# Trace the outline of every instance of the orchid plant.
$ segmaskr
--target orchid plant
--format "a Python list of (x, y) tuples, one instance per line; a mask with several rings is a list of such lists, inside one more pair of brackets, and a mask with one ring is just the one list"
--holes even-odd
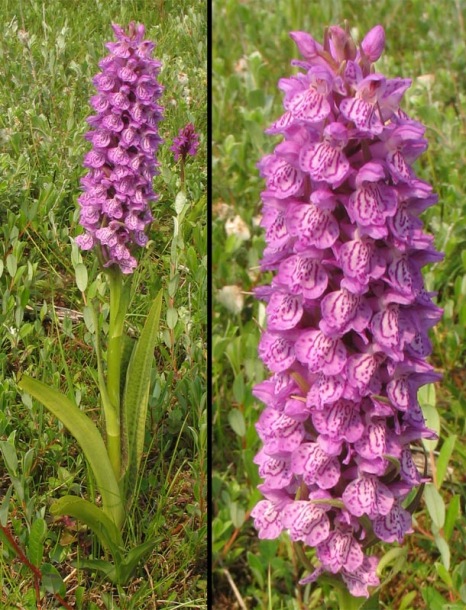
[(432, 350), (428, 331), (442, 315), (423, 283), (421, 267), (442, 258), (433, 245), (433, 237), (424, 232), (419, 214), (438, 200), (430, 185), (416, 176), (412, 164), (427, 147), (424, 127), (401, 110), (400, 103), (411, 80), (386, 77), (373, 68), (385, 48), (384, 28), (377, 24), (357, 46), (346, 27), (333, 26), (326, 29), (323, 46), (305, 32), (291, 32), (302, 58), (291, 63), (301, 71), (278, 82), (284, 94), (284, 113), (267, 131), (284, 139), (258, 165), (267, 185), (262, 194), (262, 223), (267, 235), (261, 269), (274, 273), (270, 284), (259, 288), (256, 296), (266, 302), (267, 327), (259, 343), (259, 354), (272, 376), (255, 387), (254, 395), (266, 405), (256, 426), (263, 445), (255, 459), (264, 482), (259, 486), (264, 497), (251, 511), (260, 538), (272, 539), (287, 531), (308, 572), (301, 584), (325, 578), (334, 584), (342, 609), (358, 608), (379, 583), (378, 556), (366, 553), (375, 542), (400, 543), (412, 529), (412, 515), (427, 477), (416, 469), (412, 446), (435, 434), (426, 427), (417, 398), (417, 388), (441, 377), (426, 360)]
[(161, 141), (158, 130), (163, 108), (157, 103), (163, 89), (157, 79), (161, 64), (151, 57), (155, 44), (144, 39), (145, 27), (131, 22), (127, 31), (113, 24), (116, 41), (107, 43), (110, 54), (99, 62), (101, 70), (93, 80), (98, 93), (90, 99), (95, 113), (87, 119), (91, 128), (85, 137), (93, 144), (83, 163), (88, 170), (82, 181), (83, 191), (79, 198), (81, 225), (85, 231), (75, 239), (80, 249), (94, 251), (106, 276), (109, 289), (109, 325), (106, 354), (106, 367), (99, 334), (99, 319), (94, 305), (90, 303), (95, 331), (94, 337), (98, 368), (98, 381), (105, 431), (104, 436), (90, 417), (83, 412), (71, 398), (37, 380), (24, 375), (18, 384), (21, 389), (34, 397), (62, 422), (78, 442), (92, 471), (101, 499), (101, 507), (78, 496), (66, 495), (51, 505), (51, 513), (58, 516), (68, 515), (85, 523), (94, 533), (105, 549), (111, 553), (114, 562), (92, 559), (79, 562), (81, 566), (102, 570), (111, 581), (122, 584), (128, 580), (141, 558), (153, 549), (154, 541), (149, 540), (127, 552), (124, 547), (122, 532), (129, 509), (134, 500), (137, 487), (135, 483), (142, 457), (152, 369), (162, 304), (162, 291), (154, 300), (137, 343), (124, 333), (133, 273), (137, 266), (137, 251), (147, 243), (146, 229), (152, 221), (150, 204), (157, 199), (152, 186), (153, 178), (157, 171), (156, 153)]
[(180, 175), (181, 189), (184, 190), (185, 182), (185, 166), (188, 155), (194, 157), (197, 153), (199, 146), (199, 136), (196, 132), (193, 123), (189, 123), (179, 130), (178, 136), (174, 138), (173, 143), (170, 149), (174, 154), (175, 161), (180, 161), (181, 168)]

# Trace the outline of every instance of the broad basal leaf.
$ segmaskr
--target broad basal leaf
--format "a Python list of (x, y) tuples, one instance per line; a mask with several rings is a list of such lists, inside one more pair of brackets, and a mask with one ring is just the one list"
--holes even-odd
[(95, 424), (74, 404), (64, 395), (57, 390), (33, 378), (23, 376), (18, 384), (21, 390), (27, 392), (44, 405), (52, 414), (56, 416), (76, 439), (90, 465), (102, 498), (104, 510), (117, 526), (121, 528), (124, 518), (123, 505), (118, 484), (111, 465), (103, 439)]

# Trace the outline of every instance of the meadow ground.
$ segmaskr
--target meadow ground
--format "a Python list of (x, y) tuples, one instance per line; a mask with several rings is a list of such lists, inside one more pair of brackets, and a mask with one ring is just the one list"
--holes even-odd
[[(41, 592), (43, 609), (61, 607), (51, 593), (59, 590), (68, 605), (77, 609), (198, 608), (206, 607), (207, 559), (206, 536), (206, 294), (207, 270), (206, 247), (206, 68), (207, 46), (206, 3), (195, 0), (64, 1), (4, 0), (0, 7), (2, 38), (0, 42), (0, 351), (0, 518), (25, 554), (45, 569)], [(72, 240), (79, 233), (77, 200), (84, 153), (90, 148), (83, 135), (88, 129), (85, 119), (91, 112), (88, 101), (94, 93), (92, 78), (98, 71), (98, 61), (108, 53), (103, 44), (113, 39), (112, 22), (125, 26), (132, 20), (146, 24), (146, 37), (158, 43), (155, 54), (164, 64), (159, 78), (165, 89), (161, 102), (165, 108), (165, 119), (159, 128), (165, 143), (159, 150), (160, 172), (153, 182), (160, 199), (153, 206), (155, 219), (135, 277), (129, 324), (136, 336), (160, 287), (164, 289), (164, 303), (149, 410), (143, 472), (134, 484), (140, 488), (140, 497), (129, 516), (126, 541), (130, 547), (152, 536), (158, 541), (153, 553), (127, 586), (114, 587), (92, 572), (74, 568), (71, 564), (92, 552), (92, 540), (86, 530), (72, 520), (54, 522), (48, 509), (51, 501), (66, 493), (93, 496), (92, 483), (84, 461), (72, 437), (40, 405), (16, 389), (20, 373), (27, 373), (72, 394), (82, 408), (98, 417), (99, 400), (95, 378), (96, 364), (91, 334), (82, 313), (86, 297), (76, 286), (75, 271), (82, 258)], [(3, 535), (0, 539), (0, 607), (32, 609), (37, 607), (31, 571), (21, 563)], [(186, 206), (177, 196), (180, 190), (180, 167), (169, 148), (180, 127), (192, 121), (202, 140), (197, 157), (186, 162)], [(82, 259), (88, 270), (88, 287), (101, 302), (101, 315), (106, 318), (106, 287), (92, 254), (83, 253)]]
[(427, 126), (428, 151), (415, 165), (420, 176), (432, 184), (440, 202), (422, 216), (429, 231), (435, 235), (436, 248), (446, 253), (444, 261), (430, 267), (424, 276), (428, 289), (438, 291), (438, 302), (445, 310), (444, 317), (432, 333), (433, 353), (430, 360), (444, 373), (442, 382), (421, 392), (420, 399), (429, 425), (440, 430), (440, 441), (428, 446), (433, 485), (415, 515), (415, 533), (409, 536), (397, 560), (386, 567), (383, 576), (389, 580), (380, 593), (380, 607), (395, 610), (459, 610), (466, 607), (465, 519), (466, 425), (466, 204), (465, 189), (466, 83), (465, 4), (459, 0), (446, 2), (386, 0), (341, 0), (302, 2), (298, 0), (256, 1), (214, 0), (213, 5), (213, 346), (213, 565), (214, 605), (215, 609), (258, 608), (288, 609), (337, 608), (333, 592), (327, 588), (296, 585), (304, 571), (285, 536), (273, 541), (259, 541), (248, 514), (260, 497), (256, 487), (260, 480), (252, 460), (259, 447), (255, 426), (261, 407), (251, 396), (251, 387), (267, 375), (257, 356), (259, 322), (263, 321), (263, 308), (251, 295), (251, 289), (266, 281), (257, 268), (264, 244), (263, 231), (258, 225), (262, 182), (255, 163), (272, 149), (278, 140), (264, 134), (264, 129), (281, 114), (282, 96), (277, 87), (278, 78), (291, 75), (290, 59), (298, 57), (288, 31), (305, 30), (321, 41), (325, 26), (347, 21), (357, 38), (379, 23), (386, 29), (386, 50), (377, 67), (389, 77), (402, 76), (414, 79), (404, 99), (404, 110)]

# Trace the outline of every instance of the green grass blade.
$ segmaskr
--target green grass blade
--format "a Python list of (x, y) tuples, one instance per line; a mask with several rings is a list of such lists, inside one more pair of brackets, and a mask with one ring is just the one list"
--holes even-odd
[(75, 438), (79, 444), (94, 474), (98, 488), (102, 496), (104, 510), (117, 526), (121, 527), (124, 517), (123, 506), (119, 487), (112, 468), (103, 439), (95, 424), (74, 404), (64, 395), (57, 390), (37, 380), (24, 375), (18, 383), (19, 388), (28, 393), (43, 404), (51, 413), (57, 417)]
[(127, 371), (122, 413), (123, 417), (123, 425), (122, 438), (125, 446), (124, 450), (128, 456), (128, 467), (125, 475), (126, 481), (135, 479), (138, 471), (143, 449), (145, 428), (151, 377), (151, 372), (154, 358), (153, 354), (157, 337), (161, 312), (163, 294), (161, 290), (154, 301), (139, 339), (133, 350)]
[(95, 534), (106, 549), (111, 551), (115, 561), (119, 560), (119, 548), (123, 547), (123, 543), (120, 532), (114, 523), (102, 510), (92, 503), (77, 496), (66, 495), (59, 499), (52, 504), (50, 510), (54, 516), (68, 515), (86, 524)]

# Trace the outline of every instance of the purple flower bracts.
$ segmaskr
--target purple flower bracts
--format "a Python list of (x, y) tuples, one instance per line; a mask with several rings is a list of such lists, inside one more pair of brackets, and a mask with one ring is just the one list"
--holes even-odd
[(146, 229), (153, 219), (149, 203), (157, 199), (151, 182), (157, 171), (156, 153), (161, 141), (157, 127), (162, 118), (162, 107), (156, 103), (164, 88), (157, 81), (161, 63), (150, 56), (155, 46), (153, 42), (143, 40), (145, 31), (143, 25), (131, 22), (127, 33), (118, 25), (112, 25), (117, 41), (106, 44), (111, 53), (98, 63), (102, 71), (93, 80), (98, 93), (91, 98), (91, 104), (96, 113), (87, 120), (92, 129), (85, 136), (94, 146), (85, 156), (84, 165), (89, 171), (81, 181), (83, 191), (78, 200), (81, 209), (80, 220), (84, 233), (75, 239), (83, 251), (97, 247), (105, 267), (116, 266), (125, 274), (131, 274), (137, 266), (134, 249), (147, 243)]
[(261, 538), (275, 538), (285, 529), (293, 539), (316, 549), (317, 570), (300, 582), (312, 582), (325, 571), (341, 576), (353, 596), (369, 596), (368, 586), (378, 585), (377, 557), (364, 555), (364, 542), (373, 535), (384, 542), (402, 542), (405, 534), (412, 531), (411, 516), (405, 506), (408, 493), (424, 480), (414, 464), (410, 444), (433, 434), (426, 426), (417, 399), (417, 388), (440, 377), (425, 360), (432, 350), (427, 331), (440, 320), (441, 312), (425, 289), (421, 271), (425, 264), (441, 260), (430, 235), (424, 233), (420, 213), (437, 201), (430, 185), (418, 178), (411, 164), (427, 148), (423, 126), (406, 115), (398, 106), (411, 81), (402, 78), (388, 79), (372, 67), (383, 51), (385, 40), (384, 28), (377, 24), (357, 47), (346, 30), (335, 26), (327, 30), (323, 47), (303, 31), (290, 34), (304, 59), (292, 62), (301, 72), (278, 83), (284, 94), (285, 113), (266, 131), (284, 138), (258, 165), (264, 181), (262, 224), (267, 236), (261, 268), (275, 273), (270, 285), (257, 289), (257, 297), (266, 301), (267, 328), (260, 339), (259, 355), (273, 376), (254, 387), (254, 395), (266, 405), (256, 426), (263, 445), (255, 459), (264, 482), (260, 487), (265, 498), (251, 511)]
[(186, 126), (179, 130), (178, 136), (174, 138), (173, 143), (170, 149), (174, 154), (175, 161), (178, 161), (180, 157), (184, 163), (188, 155), (192, 156), (196, 156), (199, 146), (199, 136), (196, 132), (193, 123), (188, 123)]

